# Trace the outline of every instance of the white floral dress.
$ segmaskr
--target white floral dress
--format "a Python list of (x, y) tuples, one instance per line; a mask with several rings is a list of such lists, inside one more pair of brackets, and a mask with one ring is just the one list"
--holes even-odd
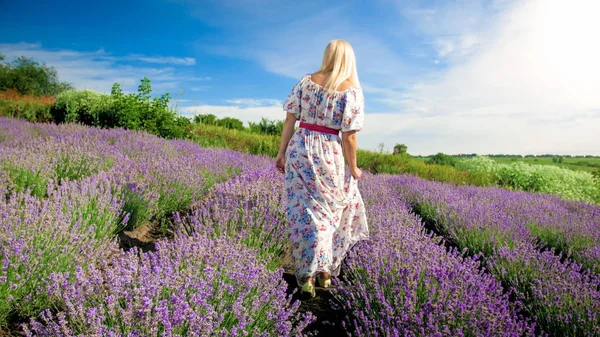
[[(302, 128), (298, 128), (290, 140), (286, 150), (285, 183), (287, 198), (287, 214), (292, 257), (297, 281), (308, 275), (312, 276), (321, 271), (328, 272), (338, 277), (342, 260), (349, 249), (357, 242), (369, 236), (364, 204), (356, 181), (346, 169), (342, 149), (341, 135), (323, 133)], [(316, 124), (343, 131), (359, 130), (363, 129), (364, 111), (364, 97), (361, 89), (353, 86), (344, 91), (330, 91), (312, 81), (308, 73), (296, 84), (283, 106), (284, 110), (293, 114), (302, 122)]]

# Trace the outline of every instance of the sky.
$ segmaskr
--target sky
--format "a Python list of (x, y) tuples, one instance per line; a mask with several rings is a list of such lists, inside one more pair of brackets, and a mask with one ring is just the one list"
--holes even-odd
[(365, 126), (358, 136), (358, 147), (365, 149), (391, 151), (395, 144), (404, 143), (412, 155), (477, 153), (482, 154), (600, 154), (600, 44), (596, 43), (600, 25), (596, 13), (600, 12), (600, 1), (592, 0), (443, 0), (301, 1), (249, 0), (194, 1), (190, 0), (54, 1), (0, 0), (0, 53), (11, 59), (22, 55), (55, 67), (61, 80), (73, 83), (77, 89), (89, 89), (108, 93), (113, 84), (118, 81), (126, 92), (135, 92), (142, 77), (149, 77), (155, 95), (170, 92), (179, 113), (188, 116), (211, 113), (221, 117), (235, 117), (245, 122), (286, 118), (281, 104), (301, 77), (318, 69), (325, 46), (331, 39), (344, 39), (351, 43), (356, 53), (359, 77), (365, 96)]

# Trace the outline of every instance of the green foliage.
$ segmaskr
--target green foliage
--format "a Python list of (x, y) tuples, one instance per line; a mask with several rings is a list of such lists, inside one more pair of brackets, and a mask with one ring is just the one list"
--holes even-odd
[(407, 146), (404, 144), (396, 144), (394, 147), (393, 155), (394, 154), (400, 154), (400, 155), (408, 153), (407, 152)]
[(357, 150), (357, 165), (364, 170), (374, 173), (386, 173), (397, 174), (402, 172), (402, 167), (410, 160), (408, 156), (396, 156), (389, 154), (384, 154), (377, 152), (362, 150)]
[(494, 183), (499, 186), (512, 189), (517, 189), (532, 192), (540, 192), (560, 195), (562, 197), (569, 200), (600, 201), (600, 190), (598, 186), (594, 184), (593, 176), (590, 173), (582, 171), (575, 171), (555, 166), (545, 165), (530, 165), (520, 161), (509, 163), (511, 164), (501, 164), (485, 156), (479, 156), (469, 159), (462, 159), (457, 162), (457, 168), (467, 172), (485, 172), (494, 176)]
[[(492, 184), (491, 175), (481, 172), (469, 173), (460, 171), (453, 167), (437, 165), (429, 165), (414, 159), (407, 154), (401, 155), (396, 155), (363, 150), (357, 150), (357, 163), (363, 170), (373, 173), (397, 174), (402, 173), (414, 174), (425, 179), (448, 182), (456, 184), (472, 184), (482, 186), (488, 186)], [(217, 126), (200, 123), (194, 126), (191, 138), (202, 146), (209, 147), (222, 147), (258, 155), (264, 154), (273, 157), (277, 155), (279, 148), (280, 136), (256, 134), (248, 131), (232, 130)]]
[(267, 135), (279, 135), (282, 133), (284, 122), (283, 120), (269, 120), (263, 117), (259, 123), (249, 122), (249, 128), (244, 127), (243, 122), (239, 119), (227, 117), (219, 119), (213, 114), (196, 114), (192, 120), (194, 124), (199, 124), (222, 127), (231, 130), (247, 131), (251, 133)]
[(82, 156), (78, 158), (72, 157), (68, 155), (63, 155), (58, 160), (55, 167), (56, 181), (58, 185), (62, 184), (66, 180), (71, 181), (86, 177), (98, 172), (100, 168), (87, 156)]
[(216, 125), (219, 126), (224, 127), (228, 129), (239, 130), (244, 130), (243, 122), (238, 119), (234, 118), (233, 118), (228, 117), (217, 120)]
[(495, 253), (495, 248), (502, 246), (511, 247), (511, 248), (515, 246), (515, 242), (504, 232), (500, 231), (496, 228), (475, 228), (477, 229), (460, 227), (454, 228), (453, 226), (453, 235), (456, 239), (458, 250), (462, 250), (466, 248), (473, 252), (481, 252), (485, 258), (491, 256)]
[(32, 101), (13, 101), (0, 98), (0, 116), (25, 119), (31, 122), (47, 122), (52, 121), (51, 106), (43, 103)]
[(279, 136), (264, 135), (238, 130), (231, 130), (223, 127), (201, 123), (194, 126), (192, 133), (192, 139), (204, 147), (221, 147), (258, 155), (265, 154), (274, 157), (277, 155), (279, 148)]
[(455, 166), (456, 164), (457, 159), (449, 155), (440, 152), (433, 156), (427, 163), (432, 164), (442, 165), (451, 166)]
[(110, 128), (121, 127), (132, 130), (142, 130), (166, 138), (186, 138), (192, 123), (187, 118), (180, 116), (168, 107), (170, 97), (169, 92), (159, 97), (151, 98), (151, 87), (149, 78), (143, 78), (136, 94), (124, 94), (119, 84), (115, 83), (112, 88), (111, 95), (107, 95), (87, 90), (79, 91), (66, 91), (59, 95), (52, 109), (52, 114), (56, 123), (71, 122), (83, 123), (87, 125)]
[(193, 119), (194, 123), (199, 123), (207, 125), (216, 125), (216, 123), (218, 119), (214, 114), (196, 114)]
[(281, 135), (283, 129), (284, 121), (282, 120), (269, 120), (265, 118), (261, 118), (261, 121), (258, 123), (249, 122), (249, 131), (254, 133), (270, 135)]
[(562, 255), (566, 258), (571, 257), (587, 268), (592, 268), (594, 263), (583, 257), (580, 254), (586, 249), (594, 246), (595, 242), (591, 238), (575, 233), (566, 233), (564, 228), (549, 227), (547, 226), (535, 224), (528, 224), (527, 227), (536, 238), (541, 245), (553, 248), (558, 253)]
[[(18, 90), (21, 94), (40, 95), (56, 95), (62, 92), (74, 88), (68, 83), (59, 81), (56, 70), (44, 64), (40, 64), (26, 57), (19, 57), (11, 63), (7, 62), (0, 66), (0, 92), (12, 88)], [(4, 60), (3, 56), (0, 60)]]
[(24, 192), (28, 190), (30, 194), (39, 198), (42, 198), (46, 196), (48, 183), (47, 179), (41, 175), (39, 170), (34, 172), (20, 167), (12, 166), (8, 164), (5, 164), (2, 169), (7, 172), (9, 177), (10, 187), (14, 192)]
[[(586, 171), (591, 172), (595, 169), (600, 167), (600, 157), (584, 156), (572, 156), (568, 155), (560, 156), (552, 155), (554, 156), (541, 156), (537, 157), (532, 155), (528, 155), (524, 157), (506, 157), (488, 156), (499, 163), (509, 163), (519, 161), (530, 164), (552, 165), (579, 171)], [(562, 162), (560, 158), (560, 157), (562, 157)]]
[(112, 113), (113, 106), (111, 97), (100, 93), (89, 90), (84, 90), (80, 91), (70, 90), (59, 94), (52, 110), (52, 114), (56, 123), (71, 123), (76, 122), (94, 126), (102, 126), (101, 122), (107, 115)]
[[(0, 299), (13, 298), (9, 301), (0, 301), (0, 326), (6, 326), (6, 319), (13, 315), (17, 317), (36, 317), (43, 310), (49, 308), (55, 308), (55, 304), (45, 291), (41, 291), (47, 278), (54, 273), (70, 272), (75, 273), (78, 264), (77, 259), (81, 260), (82, 252), (89, 251), (103, 252), (99, 247), (105, 246), (112, 234), (110, 227), (104, 224), (114, 223), (114, 215), (110, 208), (110, 204), (101, 205), (97, 201), (98, 196), (88, 194), (82, 197), (65, 200), (48, 199), (42, 204), (37, 204), (37, 207), (48, 207), (50, 211), (39, 214), (31, 214), (26, 208), (13, 210), (12, 214), (18, 215), (22, 219), (21, 224), (14, 224), (12, 230), (20, 236), (20, 241), (28, 242), (22, 249), (27, 259), (12, 260), (5, 271), (6, 279), (0, 283)], [(16, 199), (15, 204), (26, 205), (30, 200), (23, 194), (13, 193), (8, 197)], [(53, 225), (69, 219), (71, 226), (63, 232), (57, 232)], [(57, 218), (53, 209), (62, 207), (64, 217)], [(34, 275), (36, 276), (23, 278), (23, 275)], [(0, 238), (0, 245), (4, 243)]]
[(118, 218), (118, 222), (116, 230), (117, 233), (126, 230), (132, 230), (141, 226), (151, 218), (152, 214), (156, 212), (154, 205), (150, 203), (149, 198), (145, 197), (142, 190), (138, 188), (136, 184), (132, 183), (124, 187), (122, 193), (123, 206), (122, 207), (121, 213)]

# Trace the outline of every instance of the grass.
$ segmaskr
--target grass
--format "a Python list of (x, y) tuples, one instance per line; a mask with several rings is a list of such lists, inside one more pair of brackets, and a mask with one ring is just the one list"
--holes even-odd
[(508, 164), (519, 161), (529, 164), (536, 165), (552, 165), (577, 171), (582, 171), (591, 172), (595, 169), (600, 167), (600, 158), (595, 157), (589, 158), (569, 158), (567, 157), (563, 159), (563, 163), (557, 163), (553, 162), (552, 158), (491, 158), (499, 163), (503, 163)]
[[(489, 174), (479, 172), (475, 173), (462, 172), (453, 167), (431, 164), (427, 164), (420, 160), (416, 160), (408, 155), (396, 155), (358, 149), (357, 154), (357, 162), (359, 167), (364, 170), (373, 173), (399, 174), (404, 173), (416, 175), (424, 179), (454, 183), (460, 185), (466, 184), (484, 186), (492, 185), (493, 181)], [(278, 154), (280, 136), (259, 134), (241, 130), (233, 130), (218, 126), (202, 124), (196, 124), (191, 133), (191, 139), (204, 147), (211, 147), (226, 148), (256, 155), (266, 155), (274, 157)]]

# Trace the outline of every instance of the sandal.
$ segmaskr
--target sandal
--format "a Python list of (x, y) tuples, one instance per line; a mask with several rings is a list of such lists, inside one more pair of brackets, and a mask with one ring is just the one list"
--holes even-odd
[(316, 293), (314, 282), (312, 279), (313, 278), (309, 278), (302, 284), (301, 289), (301, 293), (307, 293), (311, 296), (309, 297), (315, 297)]
[(320, 286), (324, 288), (329, 288), (331, 285), (331, 277), (330, 275), (327, 279), (323, 278), (323, 273), (319, 273), (318, 275), (317, 273), (317, 280)]

